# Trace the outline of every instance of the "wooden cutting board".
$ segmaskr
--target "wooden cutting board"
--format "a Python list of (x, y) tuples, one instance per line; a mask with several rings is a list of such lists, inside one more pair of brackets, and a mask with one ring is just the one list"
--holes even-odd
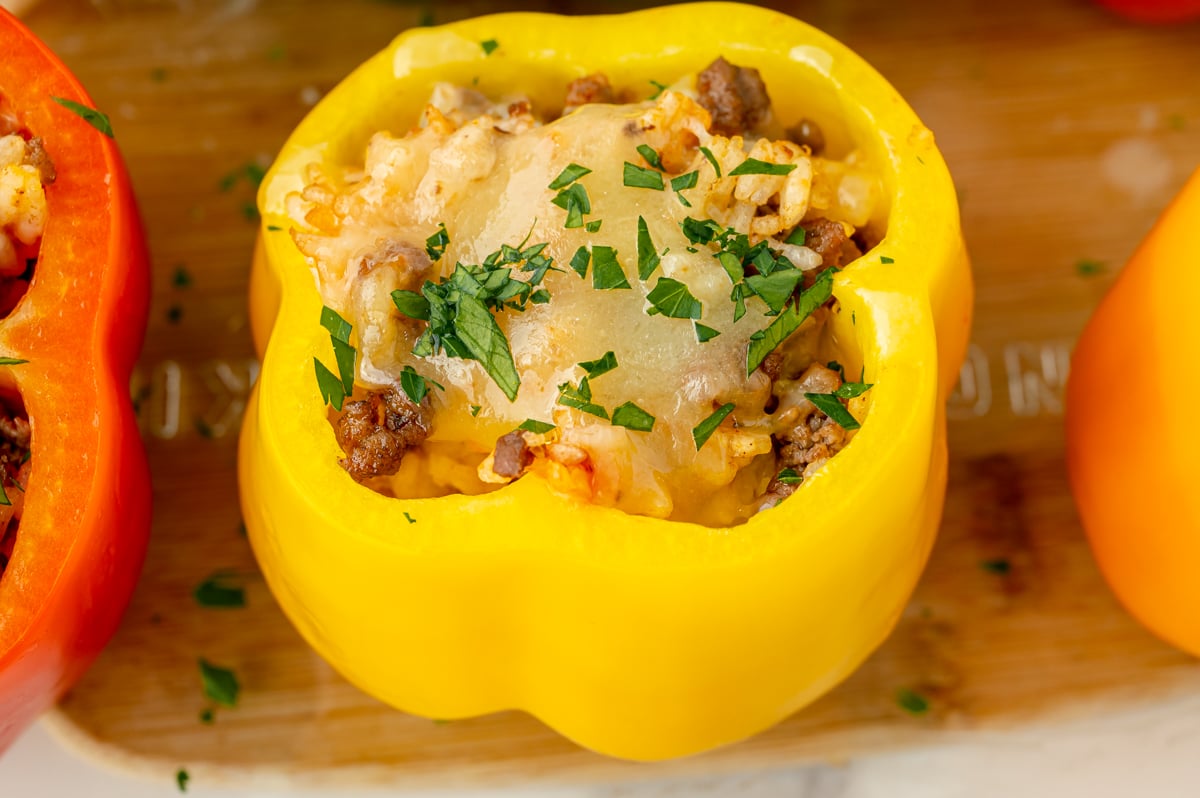
[[(478, 784), (647, 778), (774, 767), (957, 739), (975, 730), (1023, 727), (1200, 690), (1200, 666), (1137, 628), (1106, 591), (1087, 551), (1067, 489), (1063, 468), (1062, 391), (1072, 342), (1115, 273), (1200, 158), (1200, 27), (1144, 28), (1129, 26), (1081, 0), (1012, 0), (1006, 3), (813, 2), (777, 5), (845, 40), (892, 80), (934, 130), (956, 178), (979, 288), (974, 344), (952, 407), (950, 487), (943, 529), (925, 578), (894, 636), (851, 679), (815, 705), (752, 741), (696, 758), (651, 766), (614, 762), (574, 747), (531, 718), (515, 712), (442, 725), (394, 712), (350, 687), (309, 651), (278, 610), (260, 578), (240, 526), (235, 477), (235, 432), (254, 369), (245, 305), (247, 267), (254, 236), (252, 175), (321, 94), (400, 31), (428, 16), (444, 21), (501, 9), (499, 2), (184, 2), (44, 0), (27, 20), (77, 73), (112, 119), (145, 213), (157, 279), (149, 335), (135, 384), (156, 486), (156, 520), (146, 571), (123, 627), (111, 646), (52, 718), (52, 725), (90, 755), (164, 778), (185, 765), (196, 782), (249, 779), (303, 783)], [(243, 684), (241, 704), (207, 724), (196, 661), (200, 656), (235, 669)], [(217, 569), (233, 572), (248, 586), (248, 608), (222, 611), (197, 607), (191, 590)], [(636, 2), (532, 2), (522, 8), (577, 13), (635, 8)], [(898, 706), (897, 690), (912, 690), (929, 699), (930, 711), (916, 717)]]

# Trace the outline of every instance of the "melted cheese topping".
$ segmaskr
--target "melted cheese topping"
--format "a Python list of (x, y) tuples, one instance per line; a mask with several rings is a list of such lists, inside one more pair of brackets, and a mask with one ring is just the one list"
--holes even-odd
[[(585, 106), (544, 126), (535, 120), (524, 102), (491, 107), (473, 92), (439, 86), (421, 127), (401, 137), (379, 132), (369, 143), (362, 172), (328, 174), (312, 166), (307, 190), (290, 198), (289, 212), (302, 226), (292, 234), (314, 266), (325, 302), (353, 323), (360, 353), (358, 383), (368, 386), (388, 386), (407, 365), (445, 388), (430, 392), (434, 421), (430, 438), (382, 488), (401, 496), (480, 491), (507, 480), (490, 470), (496, 440), (530, 418), (555, 423), (555, 432), (526, 436), (538, 457), (532, 469), (567, 493), (635, 513), (725, 525), (750, 516), (774, 471), (773, 435), (784, 415), (762, 370), (746, 375), (748, 338), (771, 323), (764, 301), (750, 297), (745, 316), (735, 322), (730, 279), (708, 247), (694, 247), (680, 231), (684, 218), (711, 219), (750, 234), (752, 243), (764, 239), (801, 269), (814, 270), (822, 263), (817, 252), (781, 241), (805, 218), (827, 217), (855, 227), (868, 223), (878, 191), (876, 179), (859, 165), (815, 158), (799, 144), (710, 135), (708, 113), (684, 92), (667, 91), (654, 103)], [(544, 278), (550, 302), (495, 314), (507, 338), (522, 384), (511, 402), (478, 362), (439, 354), (421, 359), (410, 351), (426, 324), (398, 314), (390, 293), (399, 288), (418, 292), (426, 279), (437, 283), (459, 263), (477, 264), (504, 245), (545, 243), (557, 269)], [(657, 419), (651, 432), (633, 431), (557, 403), (561, 383), (578, 384), (584, 373), (577, 363), (596, 359), (612, 350), (619, 367), (590, 381), (594, 401), (609, 411), (630, 400)], [(648, 314), (647, 295), (661, 275), (683, 282), (702, 305), (702, 322), (721, 334), (701, 344), (690, 320)], [(572, 162), (593, 170), (580, 179), (592, 203), (585, 221), (601, 221), (601, 230), (567, 229), (549, 184)], [(578, 247), (613, 247), (631, 288), (600, 290), (567, 267)], [(636, 148), (644, 143), (661, 153), (666, 179), (697, 170), (697, 186), (677, 193), (624, 186), (624, 163), (648, 166)], [(820, 331), (828, 309), (820, 309), (779, 348), (793, 374), (826, 354)], [(646, 282), (637, 279), (638, 218), (644, 218), (662, 264)], [(692, 430), (726, 402), (736, 409), (698, 452)], [(727, 174), (748, 157), (796, 167), (786, 176)], [(444, 223), (450, 242), (442, 258), (431, 264), (424, 243)], [(699, 146), (705, 146), (722, 166), (720, 179)]]

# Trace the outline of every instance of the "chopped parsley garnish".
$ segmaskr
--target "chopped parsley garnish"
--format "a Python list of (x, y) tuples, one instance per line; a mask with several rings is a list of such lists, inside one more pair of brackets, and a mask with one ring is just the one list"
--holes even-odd
[(322, 308), (320, 323), (331, 335), (334, 339), (348, 342), (353, 327), (335, 311), (326, 306)]
[(346, 396), (352, 394), (355, 372), (356, 350), (348, 343), (352, 326), (335, 311), (328, 307), (323, 307), (320, 320), (321, 326), (329, 331), (339, 372), (337, 376), (315, 357), (314, 362), (318, 386), (324, 402), (340, 412)]
[(656, 418), (631, 401), (627, 401), (613, 410), (611, 422), (613, 426), (618, 426), (638, 431), (648, 432), (653, 430)]
[(599, 231), (603, 222), (600, 218), (586, 223), (585, 226), (585, 230), (590, 233), (594, 233)]
[(182, 768), (177, 770), (175, 778), (176, 778), (177, 787), (180, 793), (187, 793), (187, 787), (190, 777), (188, 771)]
[(0, 365), (18, 365), (30, 362), (26, 359), (10, 357), (0, 357)]
[(576, 163), (570, 163), (547, 187), (552, 190), (559, 190), (569, 185), (584, 176), (591, 173), (592, 170)]
[(660, 277), (654, 288), (647, 295), (647, 300), (653, 305), (651, 315), (658, 313), (671, 318), (688, 319), (700, 319), (702, 311), (702, 303), (692, 295), (687, 285), (677, 280), (666, 277)]
[(591, 250), (593, 287), (600, 290), (611, 289), (627, 289), (631, 287), (618, 260), (616, 250), (606, 246), (595, 246)]
[(516, 429), (532, 432), (536, 434), (545, 434), (555, 429), (555, 425), (553, 424), (533, 419), (527, 419)]
[(888, 256), (880, 256), (880, 262), (886, 265), (895, 263), (894, 259)]
[(576, 251), (568, 265), (582, 278), (586, 278), (591, 258), (591, 254), (586, 246), (580, 246)]
[(807, 234), (805, 228), (799, 226), (785, 239), (785, 243), (802, 246), (805, 245)]
[(808, 316), (827, 301), (832, 294), (833, 270), (826, 270), (819, 275), (813, 285), (801, 293), (797, 300), (784, 308), (769, 326), (752, 334), (750, 338), (747, 354), (747, 376), (753, 373), (768, 355), (799, 327)]
[(416, 524), (416, 519), (411, 516), (406, 510), (403, 515), (409, 524)]
[(608, 420), (609, 416), (606, 410), (598, 404), (592, 402), (592, 392), (590, 386), (589, 378), (585, 376), (580, 381), (579, 385), (575, 386), (568, 382), (564, 382), (558, 386), (559, 394), (557, 401), (558, 404), (574, 408), (586, 413)]
[(278, 225), (270, 224), (265, 228), (270, 232), (281, 232), (284, 228)]
[(840, 402), (836, 393), (805, 393), (804, 396), (832, 420), (847, 431), (855, 430), (861, 427), (859, 423)]
[[(541, 303), (549, 299), (549, 294), (540, 294), (534, 300), (535, 288), (553, 267), (553, 259), (542, 253), (548, 243), (536, 244), (523, 249), (523, 242), (517, 246), (505, 245), (485, 258), (482, 264), (469, 266), (457, 263), (452, 274), (438, 283), (424, 282), (420, 294), (403, 289), (391, 292), (393, 303), (403, 315), (429, 322), (411, 351), (419, 357), (428, 357), (442, 351), (452, 357), (477, 360), (510, 400), (515, 399), (520, 383), (508, 341), (493, 314), (505, 309), (524, 310), (529, 302)], [(518, 267), (530, 276), (527, 281), (512, 278), (512, 270)]]
[(76, 114), (98, 131), (110, 138), (114, 136), (109, 117), (104, 113), (69, 99), (55, 96), (52, 100)]
[(735, 408), (734, 403), (726, 403), (715, 411), (692, 430), (692, 435), (698, 452), (724, 420)]
[(847, 382), (842, 385), (832, 393), (835, 397), (848, 399), (858, 397), (874, 386), (870, 384), (859, 382)]
[(194, 601), (200, 606), (207, 608), (241, 608), (245, 606), (245, 594), (243, 588), (230, 582), (234, 578), (230, 573), (216, 572), (196, 587), (193, 592)]
[(717, 178), (722, 178), (722, 171), (719, 163), (709, 148), (703, 146), (699, 148), (704, 157), (706, 158), (714, 170)]
[(638, 223), (637, 252), (639, 278), (644, 281), (649, 279), (660, 263), (660, 259), (652, 240), (644, 217), (638, 216)]
[(901, 688), (896, 691), (895, 698), (897, 704), (900, 708), (913, 715), (917, 716), (924, 715), (930, 708), (929, 701), (922, 695), (908, 688)]
[(826, 367), (838, 373), (843, 382), (846, 378), (844, 368), (837, 360), (827, 362)]
[(595, 360), (581, 362), (577, 364), (586, 374), (590, 378), (594, 378), (613, 370), (618, 366), (617, 360), (613, 351), (608, 351), (602, 357)]
[(479, 42), (481, 47), (486, 57), (494, 52), (499, 46), (498, 40), (493, 39), (490, 39)]
[(803, 272), (794, 268), (787, 268), (778, 271), (774, 271), (766, 275), (760, 274), (752, 275), (745, 278), (745, 284), (752, 292), (764, 300), (773, 313), (779, 313), (785, 304), (795, 291), (803, 276)]
[(735, 323), (741, 319), (746, 313), (745, 299), (746, 289), (744, 283), (739, 283), (733, 286), (730, 299), (735, 303), (733, 318)]
[(647, 162), (649, 164), (656, 169), (662, 171), (663, 167), (660, 156), (653, 148), (646, 144), (641, 144), (637, 146), (637, 150)]
[(777, 474), (776, 479), (779, 483), (790, 485), (799, 485), (803, 478), (792, 468), (785, 468)]
[(449, 236), (444, 223), (439, 223), (437, 232), (426, 239), (426, 251), (432, 262), (437, 262), (444, 254), (450, 242)]
[(788, 174), (796, 168), (796, 164), (775, 164), (752, 158), (748, 158), (728, 173), (732, 176), (738, 176), (755, 174), (781, 176)]
[(545, 289), (539, 289), (530, 294), (530, 304), (548, 304), (551, 298), (549, 292)]
[(400, 383), (403, 391), (413, 403), (419, 405), (428, 393), (430, 384), (444, 391), (444, 387), (435, 381), (422, 377), (411, 365), (406, 365), (400, 375)]
[(663, 174), (655, 170), (639, 166), (626, 161), (624, 162), (623, 183), (626, 187), (643, 188), (661, 191), (664, 190)]
[(672, 190), (678, 192), (687, 189), (693, 188), (697, 185), (698, 179), (698, 171), (693, 171), (678, 176), (671, 179), (670, 184)]
[(553, 204), (566, 210), (568, 215), (563, 227), (570, 229), (582, 227), (584, 223), (583, 216), (591, 212), (590, 198), (585, 187), (580, 183), (571, 183), (568, 187), (560, 191), (552, 201)]
[(239, 683), (235, 674), (232, 670), (213, 665), (201, 657), (198, 661), (205, 695), (211, 700), (218, 704), (229, 707), (236, 706), (240, 689)]
[(481, 405), (470, 405), (470, 413), (472, 417), (477, 417), (481, 409)]
[(697, 340), (701, 343), (705, 343), (721, 334), (720, 331), (702, 324), (698, 322), (694, 322), (694, 328)]
[(655, 87), (655, 92), (650, 95), (648, 99), (653, 100), (657, 99), (663, 91), (667, 89), (668, 85), (652, 79), (648, 82)]

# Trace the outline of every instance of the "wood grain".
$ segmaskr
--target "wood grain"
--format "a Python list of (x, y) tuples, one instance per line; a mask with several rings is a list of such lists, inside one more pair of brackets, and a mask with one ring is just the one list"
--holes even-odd
[[(222, 189), (222, 178), (265, 162), (318, 95), (427, 11), (421, 4), (370, 2), (194, 3), (44, 0), (28, 21), (71, 65), (112, 118), (146, 216), (156, 276), (154, 311), (137, 385), (156, 486), (157, 515), (146, 573), (116, 641), (52, 718), (55, 728), (95, 756), (165, 778), (185, 764), (195, 780), (357, 784), (495, 784), (538, 781), (616, 780), (775, 767), (958, 738), (973, 731), (1047, 723), (1200, 689), (1200, 667), (1135, 626), (1105, 590), (1081, 536), (1062, 470), (1061, 391), (1070, 344), (1121, 264), (1200, 158), (1200, 27), (1133, 28), (1079, 0), (956, 3), (819, 2), (776, 5), (844, 39), (889, 77), (935, 131), (958, 183), (979, 292), (974, 350), (951, 410), (951, 480), (943, 530), (925, 578), (894, 636), (852, 678), (820, 702), (752, 741), (703, 756), (649, 767), (611, 761), (578, 749), (518, 712), (441, 725), (393, 712), (346, 684), (304, 646), (267, 593), (239, 527), (234, 468), (236, 421), (253, 369), (244, 298), (254, 225), (243, 216), (254, 190), (243, 178)], [(244, 683), (241, 705), (204, 725), (197, 656), (235, 668)], [(216, 569), (232, 569), (248, 584), (248, 609), (223, 612), (196, 607), (190, 591)], [(522, 8), (577, 13), (635, 8), (637, 2), (514, 3)], [(447, 2), (434, 5), (437, 22), (500, 9), (502, 3)], [(894, 699), (901, 688), (919, 691), (933, 704), (923, 717), (907, 716)], [(1082, 259), (1097, 261), (1099, 274), (1080, 273)]]

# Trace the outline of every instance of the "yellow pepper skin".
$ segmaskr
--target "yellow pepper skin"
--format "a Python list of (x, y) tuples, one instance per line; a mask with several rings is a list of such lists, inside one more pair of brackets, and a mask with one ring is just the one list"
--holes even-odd
[[(751, 736), (808, 704), (840, 682), (876, 648), (894, 626), (923, 568), (941, 516), (946, 474), (944, 405), (966, 350), (973, 289), (951, 179), (930, 133), (884, 79), (847, 48), (799, 21), (761, 8), (708, 2), (591, 18), (512, 13), (406, 32), (337, 87), (297, 128), (261, 187), (264, 230), (252, 277), (255, 334), (265, 359), (239, 442), (242, 506), (253, 547), (273, 593), (305, 638), (351, 682), (398, 709), (432, 718), (455, 719), (514, 708), (528, 711), (574, 741), (601, 753), (639, 761), (689, 755)], [(847, 371), (875, 384), (865, 422), (854, 441), (782, 504), (730, 529), (712, 528), (631, 515), (561, 496), (532, 474), (488, 495), (409, 500), (387, 498), (355, 483), (337, 463), (341, 456), (314, 378), (313, 359), (331, 359), (329, 336), (318, 324), (322, 304), (311, 272), (289, 237), (284, 196), (303, 187), (303, 166), (316, 160), (359, 164), (371, 132), (412, 126), (436, 80), (477, 86), (494, 97), (518, 88), (542, 107), (555, 107), (571, 79), (601, 70), (618, 86), (641, 87), (699, 70), (720, 53), (760, 70), (774, 90), (773, 103), (783, 118), (815, 117), (835, 147), (852, 139), (881, 171), (891, 214), (885, 241), (836, 276), (834, 336), (845, 345)], [(500, 48), (488, 55), (479, 43), (495, 39)]]

